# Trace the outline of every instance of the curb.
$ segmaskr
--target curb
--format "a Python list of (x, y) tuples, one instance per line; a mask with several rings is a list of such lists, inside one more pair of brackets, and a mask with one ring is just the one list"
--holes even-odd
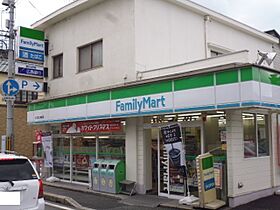
[(44, 193), (44, 196), (45, 200), (51, 201), (52, 202), (64, 204), (64, 205), (74, 207), (75, 209), (82, 210), (93, 210), (95, 209), (88, 208), (81, 205), (73, 199), (69, 197), (55, 194), (51, 193)]
[(92, 194), (106, 197), (115, 199), (122, 200), (128, 196), (125, 195), (120, 195), (110, 194), (99, 192), (94, 191), (89, 189), (82, 189), (74, 188), (70, 186), (61, 185), (57, 184), (44, 181), (43, 180), (43, 185), (49, 186), (51, 187), (55, 187), (63, 189), (68, 190), (79, 192), (88, 193)]

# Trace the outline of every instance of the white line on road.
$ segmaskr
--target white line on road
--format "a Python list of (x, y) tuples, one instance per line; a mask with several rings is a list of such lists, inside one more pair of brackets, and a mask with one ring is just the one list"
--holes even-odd
[(46, 205), (52, 207), (64, 210), (75, 210), (75, 209), (63, 206), (62, 206), (55, 204), (47, 202), (45, 202)]

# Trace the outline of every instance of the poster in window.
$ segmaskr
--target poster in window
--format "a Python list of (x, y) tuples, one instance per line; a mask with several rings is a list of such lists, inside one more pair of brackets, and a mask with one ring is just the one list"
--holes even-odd
[(42, 138), (42, 142), (44, 154), (44, 167), (48, 168), (52, 168), (53, 166), (53, 144), (52, 137), (51, 133), (48, 132), (44, 133), (43, 131), (42, 135), (41, 140)]
[(179, 168), (180, 173), (186, 176), (186, 168), (185, 151), (182, 142), (181, 127), (179, 123), (175, 123), (177, 124), (173, 124), (166, 126), (164, 126), (160, 128), (163, 139), (164, 144), (167, 151), (169, 155), (169, 160), (173, 167)]

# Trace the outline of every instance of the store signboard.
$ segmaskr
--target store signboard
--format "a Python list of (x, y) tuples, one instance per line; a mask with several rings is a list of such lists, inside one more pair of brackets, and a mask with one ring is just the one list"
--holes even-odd
[(116, 100), (112, 100), (111, 103), (111, 108), (112, 116), (116, 116), (135, 115), (149, 113), (154, 112), (152, 113), (163, 112), (165, 111), (169, 112), (173, 110), (173, 102), (172, 97), (173, 99), (172, 93), (165, 93), (161, 94), (149, 95), (146, 96), (132, 97)]
[(16, 62), (15, 65), (15, 74), (17, 75), (21, 75), (30, 77), (43, 78), (43, 74), (44, 70), (43, 66), (30, 63)]
[(196, 160), (197, 170), (198, 181), (199, 195), (201, 204), (204, 204), (209, 203), (216, 200), (215, 178), (214, 172), (213, 161), (213, 155), (212, 155), (208, 153), (197, 156)]
[(61, 126), (61, 133), (65, 134), (68, 133), (88, 133), (105, 132), (120, 131), (121, 129), (121, 124), (120, 120), (94, 120), (96, 121), (90, 120), (92, 121), (84, 121), (72, 122), (62, 123)]
[(181, 173), (185, 176), (186, 176), (186, 169), (185, 152), (182, 143), (181, 127), (179, 123), (175, 123), (170, 125), (164, 126), (160, 128), (163, 139), (164, 144), (167, 151), (169, 155), (169, 160), (171, 164), (175, 167), (179, 168)]
[(44, 52), (45, 48), (44, 41), (44, 32), (28, 28), (23, 27), (19, 27), (16, 39), (16, 59), (19, 60), (34, 63), (38, 63), (43, 64), (44, 62)]

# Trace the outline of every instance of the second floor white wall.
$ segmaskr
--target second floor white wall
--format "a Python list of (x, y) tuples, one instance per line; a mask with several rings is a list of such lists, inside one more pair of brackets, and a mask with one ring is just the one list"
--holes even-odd
[[(270, 52), (274, 41), (269, 36), (203, 8), (197, 9), (197, 5), (187, 1), (178, 0), (178, 3), (174, 0), (100, 0), (99, 3), (68, 17), (54, 24), (50, 24), (45, 30), (50, 42), (49, 54), (47, 62), (50, 71), (49, 82), (50, 89), (49, 96), (55, 97), (60, 95), (75, 94), (86, 91), (95, 90), (139, 80), (139, 73), (144, 75), (146, 71), (154, 70), (148, 78), (175, 73), (177, 68), (167, 67), (203, 60), (211, 57), (211, 50), (221, 53), (233, 53), (239, 51), (246, 51), (246, 59), (242, 58), (240, 62), (255, 62), (257, 58), (257, 50)], [(79, 47), (92, 43), (98, 40), (102, 40), (103, 46), (103, 66), (79, 73)], [(53, 79), (53, 56), (63, 53), (63, 77)], [(238, 62), (238, 56), (233, 59), (231, 54), (228, 60), (226, 55), (219, 59), (210, 59), (211, 66), (220, 65), (233, 60)], [(196, 64), (190, 69), (184, 69), (180, 68), (180, 72), (209, 67), (207, 60), (200, 65)], [(164, 72), (156, 69), (164, 68)]]
[[(55, 96), (81, 92), (104, 87), (120, 83), (125, 76), (129, 77), (134, 67), (134, 8), (133, 0), (119, 0), (117, 1), (104, 1), (90, 8), (65, 19), (47, 28), (46, 33), (50, 43), (47, 63), (50, 73), (49, 78), (50, 96)], [(78, 72), (79, 58), (79, 47), (89, 44), (102, 39), (103, 41), (103, 66), (83, 72)], [(59, 78), (53, 79), (53, 56), (63, 53), (63, 76)]]

